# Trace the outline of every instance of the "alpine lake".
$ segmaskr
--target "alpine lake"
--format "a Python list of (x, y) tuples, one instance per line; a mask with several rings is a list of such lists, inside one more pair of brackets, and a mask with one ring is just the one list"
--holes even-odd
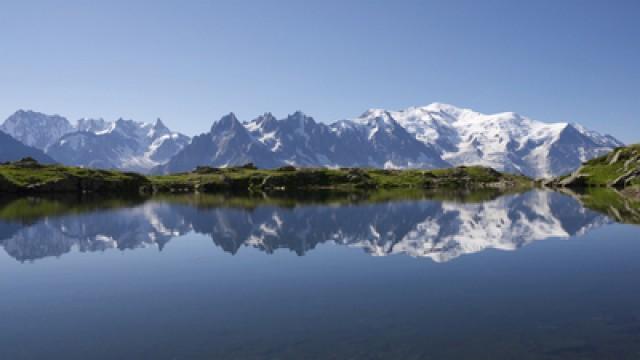
[(516, 193), (439, 191), (435, 192), (398, 191), (345, 193), (314, 192), (303, 196), (170, 195), (110, 198), (90, 196), (17, 196), (0, 198), (0, 359), (521, 359), (640, 359), (640, 206), (610, 189), (581, 194), (535, 189)]

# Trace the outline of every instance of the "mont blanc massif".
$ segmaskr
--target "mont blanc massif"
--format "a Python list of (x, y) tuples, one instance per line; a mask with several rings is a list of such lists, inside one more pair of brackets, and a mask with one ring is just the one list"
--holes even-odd
[(0, 127), (0, 161), (7, 161), (29, 156), (45, 163), (55, 162), (77, 166), (107, 169), (118, 169), (156, 174), (189, 171), (198, 166), (226, 167), (252, 163), (261, 168), (273, 168), (285, 165), (304, 167), (366, 167), (396, 169), (407, 168), (429, 169), (465, 165), (483, 165), (502, 171), (522, 174), (536, 178), (552, 177), (573, 171), (585, 161), (604, 154), (623, 144), (615, 138), (589, 130), (577, 124), (541, 122), (510, 112), (489, 115), (440, 103), (435, 103), (422, 107), (413, 107), (400, 111), (370, 109), (356, 119), (340, 120), (330, 124), (319, 122), (301, 112), (296, 112), (280, 120), (268, 113), (249, 121), (241, 121), (231, 113), (214, 122), (209, 131), (191, 138), (166, 127), (159, 118), (154, 124), (128, 120), (80, 119), (74, 124), (62, 116), (19, 110), (8, 118)]

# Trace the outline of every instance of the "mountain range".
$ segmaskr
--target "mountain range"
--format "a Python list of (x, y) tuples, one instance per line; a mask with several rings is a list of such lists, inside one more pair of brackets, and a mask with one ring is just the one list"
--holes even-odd
[(1, 125), (0, 129), (26, 145), (43, 151), (51, 158), (58, 162), (68, 165), (107, 169), (118, 169), (145, 172), (154, 167), (163, 164), (190, 142), (190, 137), (169, 130), (159, 118), (153, 124), (121, 119), (114, 121), (106, 121), (102, 119), (79, 119), (76, 124), (72, 124), (65, 118), (58, 115), (48, 115), (32, 111), (20, 110), (13, 114)]
[(536, 178), (552, 177), (573, 171), (585, 161), (608, 152), (624, 143), (608, 135), (602, 135), (576, 124), (562, 123), (546, 123), (530, 119), (511, 112), (488, 115), (444, 104), (435, 103), (424, 107), (415, 107), (400, 111), (368, 110), (358, 118), (338, 121), (332, 124), (319, 123), (299, 111), (280, 120), (268, 113), (250, 121), (240, 122), (233, 113), (225, 116), (213, 125), (209, 132), (198, 136), (172, 159), (152, 171), (159, 173), (188, 171), (199, 165), (226, 167), (251, 162), (260, 167), (274, 167), (280, 165), (344, 167), (407, 168), (438, 168), (462, 165), (483, 165), (502, 171), (522, 174)]
[(435, 103), (422, 107), (413, 107), (399, 111), (370, 109), (357, 118), (340, 120), (330, 124), (319, 122), (299, 111), (279, 120), (268, 112), (250, 121), (240, 121), (232, 112), (215, 122), (208, 131), (193, 138), (170, 130), (159, 120), (152, 124), (120, 119), (112, 122), (99, 119), (81, 119), (75, 125), (59, 115), (47, 115), (31, 111), (18, 111), (6, 120), (0, 129), (27, 145), (41, 150), (56, 161), (71, 165), (101, 168), (114, 168), (161, 174), (191, 170), (200, 165), (224, 167), (254, 163), (257, 167), (271, 168), (287, 165), (306, 167), (369, 167), (393, 169), (404, 168), (438, 168), (462, 165), (483, 165), (502, 171), (518, 173), (537, 178), (551, 177), (571, 172), (588, 160), (608, 152), (624, 143), (608, 135), (602, 135), (576, 124), (564, 123), (545, 123), (510, 112), (489, 115), (441, 103)]

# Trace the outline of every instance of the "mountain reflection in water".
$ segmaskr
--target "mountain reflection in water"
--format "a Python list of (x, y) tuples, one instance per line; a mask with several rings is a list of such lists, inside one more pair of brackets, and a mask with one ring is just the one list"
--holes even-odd
[[(247, 202), (230, 199), (208, 202), (206, 198), (191, 196), (120, 202), (101, 202), (94, 207), (78, 202), (74, 206), (53, 200), (23, 198), (6, 202), (0, 213), (0, 244), (9, 255), (19, 261), (31, 261), (53, 256), (61, 256), (72, 251), (88, 252), (115, 249), (123, 250), (154, 246), (162, 250), (171, 239), (192, 232), (210, 235), (215, 245), (234, 255), (243, 247), (255, 247), (269, 254), (279, 249), (288, 249), (301, 256), (320, 244), (328, 242), (361, 249), (373, 256), (397, 254), (429, 258), (437, 262), (446, 262), (465, 254), (477, 253), (486, 249), (515, 250), (534, 241), (552, 238), (570, 238), (612, 221), (607, 216), (585, 208), (575, 198), (559, 193), (537, 190), (524, 193), (471, 202), (456, 200), (436, 200), (428, 198), (372, 201), (308, 202), (283, 204), (269, 201)], [(60, 207), (60, 212), (47, 212)]]

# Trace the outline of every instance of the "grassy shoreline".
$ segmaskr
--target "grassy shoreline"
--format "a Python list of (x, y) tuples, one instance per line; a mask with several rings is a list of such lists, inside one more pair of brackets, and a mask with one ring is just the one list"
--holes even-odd
[(353, 168), (336, 169), (316, 168), (296, 168), (289, 166), (277, 169), (258, 169), (250, 165), (227, 168), (200, 167), (192, 172), (167, 175), (147, 176), (135, 173), (109, 170), (101, 170), (55, 165), (41, 165), (30, 158), (15, 162), (0, 164), (0, 193), (86, 193), (109, 194), (132, 193), (171, 193), (276, 192), (299, 192), (325, 190), (334, 191), (350, 191), (384, 189), (492, 189), (507, 190), (532, 188), (532, 180), (522, 176), (501, 173), (492, 169), (478, 166), (430, 170), (396, 170)]
[(608, 154), (585, 162), (581, 167), (571, 174), (559, 177), (548, 182), (544, 185), (554, 188), (582, 189), (597, 188), (608, 188), (616, 191), (623, 195), (631, 197), (636, 199), (640, 199), (640, 145), (632, 145), (618, 148)]
[(305, 168), (296, 169), (292, 167), (270, 170), (258, 169), (247, 167), (235, 167), (222, 169), (200, 168), (193, 172), (149, 177), (155, 192), (188, 192), (197, 191), (204, 192), (237, 191), (264, 191), (273, 192), (284, 191), (333, 190), (340, 191), (374, 189), (418, 189), (455, 188), (466, 189), (496, 188), (505, 189), (531, 186), (531, 180), (524, 177), (500, 173), (492, 169), (480, 167), (465, 167), (431, 170), (395, 170), (352, 168), (343, 169)]

